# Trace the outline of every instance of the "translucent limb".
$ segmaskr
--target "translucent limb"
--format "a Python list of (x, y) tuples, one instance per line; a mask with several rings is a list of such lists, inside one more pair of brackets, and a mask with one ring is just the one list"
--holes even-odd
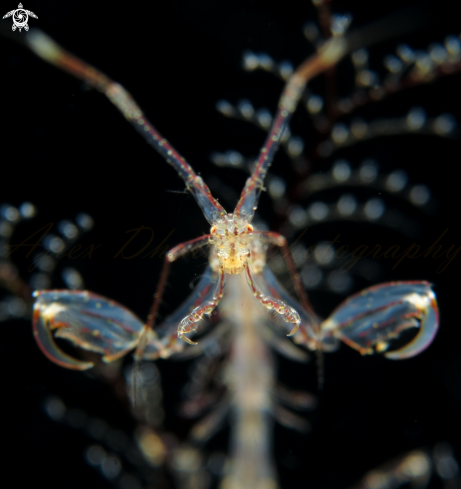
[[(164, 264), (153, 302), (149, 316), (135, 353), (135, 357), (136, 361), (140, 361), (143, 357), (148, 341), (148, 332), (151, 331), (156, 319), (161, 300), (162, 299), (171, 263), (179, 258), (200, 248), (207, 245), (209, 242), (210, 235), (205, 235), (198, 238), (180, 244), (173, 248), (166, 254)], [(164, 351), (162, 355), (168, 355), (168, 351)], [(158, 345), (155, 345), (154, 351), (158, 349)], [(189, 300), (185, 302), (189, 304)]]
[(221, 427), (226, 419), (231, 407), (229, 398), (227, 396), (221, 400), (217, 406), (194, 426), (190, 434), (190, 438), (197, 443), (203, 443), (209, 440)]
[(319, 327), (319, 318), (314, 314), (308, 313), (301, 305), (301, 304), (290, 296), (287, 291), (283, 288), (269, 268), (265, 267), (260, 274), (256, 275), (260, 288), (267, 294), (279, 299), (297, 311), (300, 317), (301, 321), (298, 331), (294, 334), (293, 339), (295, 343), (302, 344), (306, 344), (311, 350), (315, 350), (319, 341), (319, 337), (316, 331)]
[(390, 359), (405, 359), (416, 355), (428, 347), (433, 340), (438, 329), (439, 313), (435, 295), (428, 282), (420, 281), (387, 283), (368, 288), (351, 297), (341, 304), (325, 322), (321, 326), (323, 336), (334, 335), (362, 354), (369, 354), (386, 351), (390, 340), (398, 338), (402, 332), (410, 328), (419, 328), (419, 332), (412, 341), (399, 349), (385, 353), (386, 357)]
[(85, 370), (93, 366), (93, 362), (82, 362), (71, 357), (60, 350), (54, 341), (53, 336), (67, 339), (77, 346), (84, 349), (102, 354), (104, 362), (110, 362), (124, 355), (135, 347), (144, 328), (143, 322), (130, 311), (116, 302), (86, 291), (53, 290), (55, 291), (37, 291), (33, 293), (36, 298), (33, 316), (33, 327), (34, 335), (39, 347), (48, 359), (61, 366), (76, 370)]
[[(194, 364), (193, 368), (190, 373), (190, 379), (186, 387), (187, 399), (181, 404), (180, 411), (181, 415), (190, 418), (196, 418), (201, 416), (215, 407), (222, 397), (222, 389), (220, 384), (217, 389), (215, 385), (215, 380), (219, 375), (222, 365), (218, 358), (207, 355), (202, 355)], [(188, 350), (194, 351), (198, 348), (189, 348)]]
[(276, 401), (281, 403), (290, 408), (298, 410), (311, 410), (316, 408), (318, 404), (317, 399), (311, 394), (307, 392), (294, 390), (284, 385), (276, 384), (274, 391), (274, 397)]
[[(170, 316), (162, 323), (154, 328), (159, 340), (157, 341), (148, 340), (142, 353), (142, 359), (153, 360), (160, 358), (166, 358), (183, 351), (186, 346), (185, 341), (179, 341), (178, 334), (178, 325), (197, 305), (207, 301), (210, 296), (213, 296), (216, 285), (219, 281), (220, 274), (212, 270), (211, 267), (207, 267), (200, 281), (186, 301)], [(199, 346), (203, 346), (202, 341)]]
[[(277, 298), (265, 294), (263, 290), (267, 288), (256, 285), (255, 280), (249, 266), (246, 269), (246, 275), (247, 281), (257, 300), (260, 301), (263, 306), (270, 310), (273, 310), (283, 317), (283, 319), (286, 323), (295, 325), (291, 329), (287, 336), (291, 336), (295, 334), (298, 329), (301, 322), (300, 316), (296, 310), (285, 302)], [(260, 273), (257, 279), (261, 280), (262, 276)]]
[(225, 280), (225, 275), (222, 269), (219, 272), (219, 279), (216, 284), (212, 295), (210, 299), (205, 301), (193, 309), (187, 316), (183, 318), (179, 324), (177, 333), (179, 338), (190, 344), (195, 345), (196, 343), (186, 336), (184, 335), (197, 330), (197, 325), (204, 317), (204, 315), (210, 315), (219, 303), (222, 297)]
[(280, 143), (284, 131), (287, 127), (306, 87), (307, 83), (320, 73), (325, 73), (336, 65), (343, 57), (357, 49), (364, 47), (406, 31), (410, 28), (416, 27), (417, 23), (413, 12), (388, 17), (370, 25), (365, 28), (345, 36), (340, 35), (330, 38), (319, 48), (317, 52), (302, 63), (289, 78), (278, 103), (278, 110), (265, 142), (256, 161), (252, 175), (246, 182), (239, 201), (235, 209), (234, 214), (245, 219), (250, 223), (253, 218), (265, 177)]
[(282, 248), (283, 256), (286, 263), (294, 285), (297, 294), (306, 312), (313, 317), (315, 316), (312, 306), (310, 304), (304, 289), (299, 275), (297, 271), (286, 239), (283, 235), (274, 232), (254, 231), (252, 233), (262, 241), (276, 246)]
[[(319, 334), (319, 323), (302, 285), (301, 280), (294, 263), (285, 237), (275, 232), (265, 232), (253, 231), (253, 233), (260, 241), (282, 248), (283, 256), (286, 263), (298, 296), (300, 300), (305, 313), (304, 315), (305, 322), (304, 332), (306, 328), (313, 329), (315, 333)], [(268, 284), (274, 291), (278, 295), (283, 294), (283, 300), (288, 304), (293, 301), (286, 293), (278, 283), (275, 278), (270, 272), (268, 274), (264, 269), (263, 275)], [(293, 307), (298, 311), (302, 308)], [(293, 331), (289, 336), (295, 333)]]
[(234, 213), (239, 217), (244, 218), (250, 222), (253, 218), (265, 177), (280, 143), (283, 132), (287, 127), (301, 97), (308, 81), (335, 65), (349, 50), (345, 38), (337, 37), (327, 41), (318, 52), (306, 60), (294, 73), (289, 79), (285, 87), (278, 104), (278, 110), (268, 136), (257, 160), (251, 177), (247, 180)]
[[(149, 359), (154, 353), (158, 356), (168, 356), (171, 350), (165, 347), (165, 338), (162, 343), (152, 328), (164, 289), (170, 263), (181, 256), (207, 244), (209, 236), (204, 236), (175, 247), (168, 254), (152, 308), (146, 325), (125, 307), (104, 297), (85, 291), (56, 290), (52, 291), (37, 291), (33, 294), (36, 299), (34, 306), (33, 321), (34, 336), (42, 352), (52, 361), (63, 367), (78, 370), (84, 370), (92, 367), (94, 363), (77, 360), (64, 353), (56, 344), (53, 337), (65, 338), (78, 347), (102, 354), (104, 362), (111, 362), (136, 348), (135, 359), (139, 361), (146, 355)], [(195, 305), (197, 293), (180, 309), (181, 319), (185, 315), (185, 310), (190, 311), (191, 302)], [(201, 283), (202, 289), (210, 288), (212, 272)], [(199, 300), (205, 295), (201, 289), (198, 294)], [(175, 328), (180, 320), (176, 319)]]
[[(156, 359), (160, 357), (165, 358), (182, 349), (178, 344), (177, 338), (178, 324), (179, 318), (183, 318), (185, 313), (189, 311), (197, 302), (202, 300), (203, 296), (211, 289), (211, 281), (216, 278), (217, 274), (213, 273), (210, 267), (192, 294), (173, 316), (167, 319), (166, 324), (162, 324), (158, 329), (155, 335), (152, 329), (156, 318), (161, 299), (163, 295), (169, 270), (170, 264), (178, 258), (208, 244), (209, 238), (209, 234), (199, 238), (180, 244), (168, 252), (165, 258), (164, 265), (151, 310), (147, 322), (141, 335), (134, 355), (135, 361), (135, 367), (133, 371), (133, 398), (135, 402), (137, 398), (136, 389), (136, 374), (142, 359)], [(192, 340), (188, 340), (189, 343), (193, 344)], [(157, 340), (160, 336), (161, 340)]]
[[(299, 348), (288, 339), (284, 337), (280, 336), (279, 332), (274, 329), (278, 325), (273, 325), (273, 321), (268, 323), (267, 327), (262, 327), (260, 333), (265, 342), (275, 351), (281, 355), (293, 361), (301, 363), (307, 363), (310, 358), (308, 353), (304, 350)], [(300, 313), (301, 319), (301, 324), (304, 321)]]
[(272, 412), (276, 420), (283, 426), (287, 428), (306, 433), (310, 431), (310, 424), (307, 420), (283, 407), (279, 405), (275, 404), (272, 408)]
[(147, 119), (140, 108), (128, 92), (120, 85), (113, 81), (100, 71), (76, 57), (66, 51), (40, 30), (34, 29), (26, 36), (26, 42), (29, 48), (42, 59), (80, 79), (106, 96), (132, 125), (157, 152), (175, 169), (197, 201), (206, 219), (211, 223), (216, 221), (226, 213), (222, 206), (214, 199), (208, 187), (187, 162), (154, 127)]
[[(233, 334), (232, 326), (227, 322), (221, 320), (219, 312), (216, 316), (212, 316), (211, 321), (206, 325), (213, 327), (212, 331), (208, 331), (201, 341), (193, 348), (188, 348), (181, 351), (175, 352), (175, 360), (186, 360), (199, 357), (204, 354), (208, 357), (216, 357), (224, 354), (229, 351), (230, 347), (232, 332)], [(214, 272), (215, 282), (218, 278), (218, 274)]]

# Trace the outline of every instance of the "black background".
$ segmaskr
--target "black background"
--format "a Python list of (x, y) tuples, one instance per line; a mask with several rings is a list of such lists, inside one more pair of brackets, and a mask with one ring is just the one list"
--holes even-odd
[[(103, 244), (92, 257), (71, 263), (83, 274), (88, 289), (117, 300), (145, 318), (160, 271), (160, 259), (114, 260), (114, 254), (125, 242), (128, 230), (144, 225), (153, 228), (157, 244), (175, 228), (167, 243), (171, 246), (209, 231), (192, 197), (166, 191), (185, 189), (175, 172), (139, 137), (102, 95), (83, 89), (80, 82), (50, 66), (11, 41), (0, 38), (1, 108), (0, 201), (17, 205), (28, 199), (40, 210), (34, 223), (18, 227), (13, 243), (45, 224), (86, 212), (95, 219), (95, 229), (84, 238), (85, 243)], [(239, 66), (243, 49), (269, 53), (276, 60), (288, 59), (298, 65), (312, 50), (301, 34), (304, 21), (315, 19), (315, 9), (307, 2), (178, 1), (115, 4), (104, 2), (32, 2), (23, 5), (39, 17), (28, 21), (31, 27), (39, 27), (72, 52), (85, 59), (128, 88), (157, 128), (206, 179), (213, 174), (238, 194), (247, 176), (241, 171), (214, 167), (208, 156), (215, 150), (234, 149), (253, 157), (264, 140), (264, 133), (242, 122), (227, 120), (215, 111), (215, 102), (223, 97), (233, 103), (244, 97), (273, 111), (283, 84), (268, 73), (246, 73)], [(459, 256), (441, 274), (436, 273), (440, 260), (407, 260), (395, 269), (384, 260), (381, 281), (423, 279), (433, 282), (441, 310), (441, 329), (433, 345), (419, 357), (397, 363), (378, 357), (363, 357), (346, 347), (326, 357), (325, 388), (319, 394), (319, 408), (310, 415), (313, 433), (305, 435), (275, 427), (275, 457), (282, 487), (347, 487), (360, 478), (366, 471), (406, 451), (447, 441), (460, 450), (461, 370), (459, 315)], [(1, 373), (1, 480), (15, 478), (17, 486), (46, 483), (49, 488), (112, 487), (98, 472), (85, 463), (83, 451), (92, 442), (85, 433), (50, 421), (43, 409), (44, 398), (52, 394), (130, 434), (135, 425), (127, 410), (103, 384), (85, 374), (67, 371), (50, 363), (37, 349), (27, 320), (1, 323), (0, 357)], [(422, 232), (415, 241), (427, 247), (448, 227), (443, 244), (461, 246), (457, 228), (459, 141), (427, 136), (409, 135), (372, 140), (315, 163), (314, 171), (327, 171), (339, 155), (356, 166), (367, 156), (377, 157), (385, 173), (404, 167), (411, 182), (427, 184), (439, 204), (437, 214), (427, 217), (402, 203), (402, 210), (421, 222)], [(363, 112), (366, 118), (404, 116), (412, 106), (423, 106), (430, 117), (449, 112), (460, 122), (459, 75), (455, 74), (372, 105)], [(403, 40), (423, 49), (448, 34), (459, 34), (459, 26), (448, 2), (427, 3), (433, 22), (426, 29), (386, 42), (369, 50), (376, 65)], [(344, 243), (374, 243), (410, 245), (414, 240), (386, 227), (340, 223), (317, 227), (305, 236), (307, 245), (331, 239), (340, 231)], [(178, 419), (176, 411), (181, 385), (187, 377), (187, 364), (160, 362), (166, 401), (166, 428), (184, 437), (189, 425)], [(174, 267), (162, 314), (170, 313), (187, 294), (191, 283), (201, 272), (204, 264), (191, 260)], [(404, 2), (368, 2), (333, 2), (333, 12), (352, 12), (356, 28), (399, 8)], [(301, 366), (279, 359), (281, 379), (288, 384), (316, 393), (315, 366)], [(311, 297), (320, 314), (327, 315), (344, 297), (321, 290)], [(284, 218), (277, 217), (267, 196), (261, 197), (260, 216), (276, 230)], [(277, 156), (272, 173), (283, 176), (289, 185), (297, 181), (285, 157)], [(313, 135), (306, 115), (300, 111), (292, 124), (308, 143)], [(340, 92), (348, 93), (351, 75), (345, 67), (344, 78), (338, 77)], [(27, 279), (27, 261), (19, 251), (14, 261)], [(14, 2), (2, 2), (2, 12), (15, 8)], [(225, 433), (214, 444), (224, 450)], [(228, 210), (234, 204), (221, 199)]]

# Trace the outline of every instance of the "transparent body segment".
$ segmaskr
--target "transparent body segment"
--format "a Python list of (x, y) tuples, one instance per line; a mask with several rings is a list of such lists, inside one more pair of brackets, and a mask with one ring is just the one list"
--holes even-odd
[(231, 443), (231, 458), (228, 472), (224, 479), (222, 487), (235, 489), (245, 487), (276, 488), (274, 465), (271, 455), (270, 431), (272, 423), (271, 419), (274, 371), (274, 367), (270, 351), (259, 332), (266, 314), (264, 310), (253, 298), (243, 275), (229, 278), (226, 297), (221, 305), (225, 320), (231, 323), (233, 331), (228, 380), (228, 384), (231, 395), (231, 415), (233, 422), (233, 429)]

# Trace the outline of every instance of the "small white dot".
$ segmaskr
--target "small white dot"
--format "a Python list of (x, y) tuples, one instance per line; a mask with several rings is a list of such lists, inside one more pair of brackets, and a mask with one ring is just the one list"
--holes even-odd
[(351, 174), (351, 168), (349, 164), (346, 160), (338, 160), (334, 165), (332, 170), (333, 178), (338, 182), (344, 182), (348, 180)]
[(351, 216), (355, 211), (357, 207), (357, 202), (354, 196), (350, 194), (347, 194), (342, 196), (339, 200), (337, 204), (338, 212), (343, 216)]
[(406, 173), (402, 170), (397, 170), (388, 175), (386, 182), (386, 186), (390, 192), (398, 192), (402, 190), (406, 185), (408, 181), (408, 177)]
[(245, 51), (243, 55), (243, 66), (245, 70), (250, 71), (254, 70), (255, 69), (259, 66), (259, 60), (258, 58), (253, 52), (249, 51)]
[(429, 201), (430, 197), (430, 192), (429, 188), (425, 185), (415, 185), (410, 192), (409, 196), (412, 203), (416, 205), (423, 205), (425, 204)]
[(307, 108), (308, 112), (312, 114), (316, 114), (320, 112), (322, 110), (323, 106), (323, 98), (318, 95), (311, 95), (308, 100), (307, 104)]
[(373, 198), (375, 199), (371, 199), (365, 204), (364, 211), (365, 214), (368, 219), (373, 220), (379, 219), (384, 213), (385, 209), (385, 206), (382, 200), (377, 198)]
[(407, 125), (410, 130), (416, 131), (422, 128), (426, 121), (426, 113), (421, 107), (416, 107), (411, 109), (407, 116), (406, 121)]
[(440, 135), (443, 136), (450, 134), (454, 129), (456, 125), (456, 122), (453, 116), (449, 114), (443, 114), (435, 119), (433, 126), (435, 132)]
[(311, 218), (315, 220), (320, 221), (324, 219), (328, 216), (329, 210), (328, 206), (325, 203), (321, 202), (316, 202), (312, 204), (308, 207), (308, 212)]
[(349, 135), (349, 133), (346, 125), (342, 123), (336, 123), (333, 128), (331, 137), (334, 143), (338, 144), (339, 145), (345, 143)]

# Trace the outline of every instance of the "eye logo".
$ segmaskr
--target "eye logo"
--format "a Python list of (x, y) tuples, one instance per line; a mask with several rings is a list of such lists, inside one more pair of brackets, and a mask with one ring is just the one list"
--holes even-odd
[(38, 17), (32, 12), (23, 8), (23, 4), (19, 3), (18, 8), (7, 13), (3, 17), (3, 19), (7, 18), (11, 16), (13, 21), (12, 30), (14, 31), (18, 28), (20, 32), (23, 27), (27, 31), (29, 30), (28, 21), (29, 16), (38, 19)]

